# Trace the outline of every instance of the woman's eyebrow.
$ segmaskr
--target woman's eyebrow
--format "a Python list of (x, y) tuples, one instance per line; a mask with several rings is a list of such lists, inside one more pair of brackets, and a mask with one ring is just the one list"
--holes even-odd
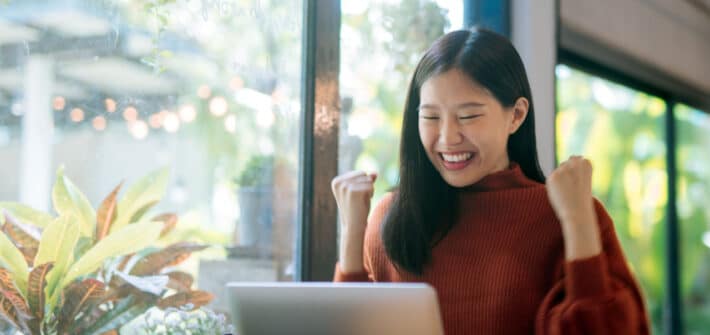
[(486, 105), (484, 103), (474, 102), (464, 102), (466, 103), (462, 103), (457, 106), (457, 109), (469, 108), (474, 107), (481, 107)]
[(430, 104), (423, 104), (419, 106), (418, 109), (438, 109), (438, 106)]

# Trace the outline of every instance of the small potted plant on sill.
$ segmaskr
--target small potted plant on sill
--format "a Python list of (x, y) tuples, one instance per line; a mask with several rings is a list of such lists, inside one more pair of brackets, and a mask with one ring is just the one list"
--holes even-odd
[(255, 251), (262, 257), (270, 250), (271, 243), (272, 197), (274, 157), (270, 155), (253, 155), (235, 181), (238, 186), (237, 192), (240, 211), (239, 223), (235, 231), (235, 242), (239, 248)]
[(127, 190), (119, 201), (118, 194), (122, 185), (117, 186), (95, 211), (80, 190), (59, 169), (52, 193), (52, 201), (57, 217), (17, 203), (0, 203), (0, 223), (3, 232), (0, 236), (0, 322), (22, 334), (32, 335), (79, 334), (118, 334), (120, 327), (141, 315), (154, 306), (161, 309), (180, 308), (198, 309), (211, 301), (213, 297), (210, 293), (192, 289), (193, 278), (190, 274), (170, 269), (189, 257), (191, 253), (203, 250), (207, 246), (185, 242), (181, 242), (162, 247), (156, 247), (157, 243), (177, 225), (177, 215), (170, 213), (148, 218), (146, 214), (164, 195), (168, 180), (168, 170), (156, 171), (143, 178)]

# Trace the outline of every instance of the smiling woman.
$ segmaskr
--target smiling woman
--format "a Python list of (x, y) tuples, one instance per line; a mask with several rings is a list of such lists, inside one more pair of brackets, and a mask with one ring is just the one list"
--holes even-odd
[(427, 282), (437, 290), (446, 334), (469, 334), (473, 331), (486, 334), (649, 334), (649, 329), (643, 299), (625, 260), (610, 218), (603, 205), (592, 197), (592, 168), (590, 162), (580, 157), (573, 157), (558, 167), (547, 180), (540, 170), (535, 143), (534, 108), (526, 73), (519, 55), (507, 39), (488, 30), (474, 29), (451, 32), (437, 39), (422, 57), (414, 73), (404, 108), (400, 152), (400, 179), (397, 188), (376, 205), (371, 216), (367, 219), (377, 175), (354, 171), (335, 177), (332, 186), (339, 210), (341, 227), (340, 258), (335, 271), (335, 281)]

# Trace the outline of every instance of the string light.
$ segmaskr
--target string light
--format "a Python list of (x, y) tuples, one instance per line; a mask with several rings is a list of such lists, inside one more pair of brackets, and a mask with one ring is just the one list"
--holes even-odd
[(211, 95), (211, 89), (206, 85), (202, 85), (198, 88), (197, 93), (198, 97), (199, 97), (202, 99), (208, 99)]
[(138, 116), (138, 112), (136, 108), (132, 106), (131, 106), (124, 108), (123, 115), (124, 119), (129, 122), (133, 122), (137, 120)]
[(163, 127), (166, 131), (170, 133), (174, 133), (178, 131), (180, 127), (180, 120), (178, 116), (174, 113), (170, 112), (168, 112), (164, 118), (163, 121)]
[(107, 112), (112, 113), (116, 111), (116, 101), (110, 98), (106, 98), (104, 102), (105, 102), (105, 107)]
[(96, 116), (92, 121), (92, 126), (98, 131), (102, 131), (106, 129), (106, 125), (107, 123), (105, 117), (101, 116)]
[(209, 107), (210, 113), (218, 117), (225, 115), (228, 109), (228, 105), (226, 100), (225, 98), (221, 96), (217, 96), (210, 100)]
[(70, 113), (70, 117), (72, 121), (77, 123), (83, 121), (84, 119), (84, 112), (82, 109), (78, 108), (73, 108)]
[(149, 117), (149, 124), (151, 128), (157, 129), (162, 127), (164, 115), (166, 115), (163, 113), (168, 111), (161, 111), (161, 112), (153, 114)]
[(195, 120), (196, 118), (197, 113), (195, 107), (191, 105), (185, 105), (180, 108), (179, 113), (180, 118), (183, 122), (188, 123), (189, 123)]
[(64, 97), (60, 96), (58, 96), (54, 98), (52, 103), (53, 109), (57, 111), (62, 110), (64, 109), (66, 105), (66, 101)]
[(129, 127), (131, 133), (134, 137), (135, 138), (141, 140), (146, 138), (149, 132), (149, 130), (148, 125), (144, 122), (146, 121), (139, 120), (130, 124)]

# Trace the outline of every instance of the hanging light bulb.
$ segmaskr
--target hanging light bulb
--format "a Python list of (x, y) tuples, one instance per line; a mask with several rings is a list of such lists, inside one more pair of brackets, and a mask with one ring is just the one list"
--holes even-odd
[(71, 120), (76, 123), (80, 122), (84, 120), (84, 112), (82, 109), (78, 108), (75, 108), (71, 110), (70, 115)]
[(218, 117), (225, 115), (228, 109), (228, 104), (225, 98), (221, 96), (216, 96), (210, 100), (209, 107), (210, 113)]
[(96, 116), (92, 121), (92, 126), (98, 131), (102, 131), (106, 129), (106, 125), (107, 123), (105, 117), (101, 116)]

